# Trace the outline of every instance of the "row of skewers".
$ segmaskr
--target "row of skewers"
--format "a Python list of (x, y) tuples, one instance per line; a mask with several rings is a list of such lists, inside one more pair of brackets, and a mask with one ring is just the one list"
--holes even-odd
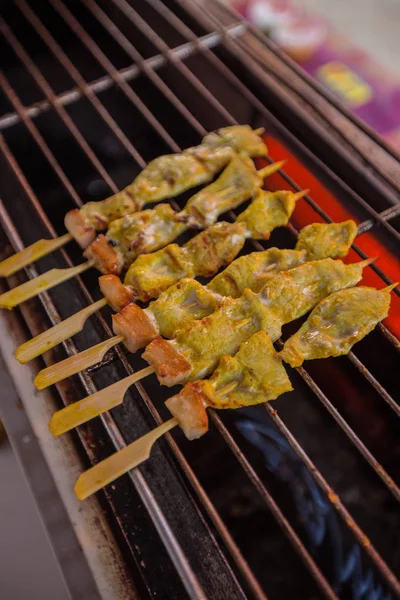
[[(154, 373), (163, 386), (183, 385), (182, 390), (165, 402), (173, 418), (81, 475), (74, 489), (78, 497), (84, 499), (149, 457), (153, 442), (178, 424), (189, 439), (196, 439), (208, 431), (207, 406), (219, 409), (237, 408), (272, 400), (292, 389), (284, 363), (296, 368), (305, 360), (345, 354), (389, 313), (391, 286), (381, 291), (357, 285), (369, 260), (347, 265), (338, 259), (346, 255), (358, 231), (355, 222), (309, 225), (300, 231), (295, 250), (270, 249), (236, 258), (247, 238), (268, 239), (274, 228), (287, 225), (297, 202), (309, 190), (295, 194), (289, 191), (267, 192), (262, 189), (265, 177), (283, 166), (283, 160), (257, 172), (250, 157), (267, 154), (261, 133), (246, 126), (228, 127), (205, 137), (201, 145), (178, 154), (157, 158), (126, 189), (105, 201), (88, 204), (67, 214), (65, 221), (69, 233), (54, 241), (43, 240), (0, 264), (0, 274), (9, 274), (73, 238), (84, 248), (87, 261), (80, 270), (95, 266), (102, 273), (99, 282), (104, 298), (22, 345), (15, 355), (24, 363), (80, 331), (88, 317), (108, 303), (115, 312), (112, 318), (114, 337), (41, 371), (34, 382), (40, 390), (101, 361), (108, 349), (122, 342), (131, 353), (146, 348), (142, 356), (150, 366), (53, 414), (49, 427), (56, 437), (120, 404), (130, 385)], [(0, 296), (0, 306), (10, 308), (77, 273), (76, 268), (52, 271)], [(191, 197), (182, 211), (174, 211), (169, 204), (160, 204), (153, 209), (141, 210), (144, 204), (170, 198), (193, 186), (210, 182), (222, 168), (221, 176)], [(277, 353), (273, 344), (280, 338), (282, 326), (312, 311), (307, 320)], [(220, 215), (248, 200), (252, 201), (233, 223), (216, 221)], [(182, 246), (172, 242), (189, 228), (204, 230)], [(213, 278), (206, 286), (193, 279), (199, 276)], [(136, 303), (152, 301), (145, 309)], [(125, 272), (124, 284), (119, 278)]]

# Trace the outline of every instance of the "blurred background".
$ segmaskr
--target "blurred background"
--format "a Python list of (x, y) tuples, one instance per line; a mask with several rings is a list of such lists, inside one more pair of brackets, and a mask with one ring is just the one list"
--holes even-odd
[(400, 20), (400, 0), (293, 0), (223, 0), (236, 9), (247, 19), (259, 27), (312, 76), (338, 96), (349, 108), (383, 137), (396, 149), (400, 151), (400, 42), (398, 31)]

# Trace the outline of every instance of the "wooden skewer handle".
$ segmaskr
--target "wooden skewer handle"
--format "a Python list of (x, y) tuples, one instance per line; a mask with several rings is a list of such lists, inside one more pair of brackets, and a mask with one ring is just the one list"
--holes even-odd
[(15, 288), (8, 291), (0, 296), (0, 308), (5, 308), (10, 309), (35, 296), (71, 278), (84, 272), (93, 266), (91, 262), (87, 262), (77, 266), (64, 269), (55, 268)]
[(93, 394), (54, 413), (50, 420), (49, 429), (54, 436), (58, 436), (98, 416), (122, 403), (126, 392), (131, 385), (154, 372), (154, 367), (147, 367), (107, 387)]
[(20, 270), (24, 267), (32, 263), (58, 249), (73, 239), (71, 234), (68, 233), (58, 238), (51, 240), (40, 240), (18, 252), (0, 263), (0, 276), (7, 277)]
[(87, 318), (108, 304), (104, 298), (88, 306), (65, 320), (50, 328), (34, 338), (20, 345), (16, 351), (15, 355), (18, 361), (24, 364), (56, 346), (60, 343), (73, 336), (82, 330)]
[(106, 340), (88, 349), (70, 357), (40, 371), (34, 381), (36, 388), (40, 390), (45, 388), (92, 366), (98, 363), (103, 359), (106, 352), (124, 339), (124, 337), (120, 335)]
[(177, 418), (172, 418), (158, 427), (129, 445), (125, 448), (106, 459), (80, 475), (74, 488), (76, 496), (81, 500), (85, 499), (119, 477), (136, 467), (149, 458), (152, 447), (156, 440), (178, 424)]

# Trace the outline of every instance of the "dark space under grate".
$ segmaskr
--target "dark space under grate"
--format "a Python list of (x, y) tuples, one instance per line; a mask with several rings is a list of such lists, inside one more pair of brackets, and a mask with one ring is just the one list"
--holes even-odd
[[(360, 233), (372, 232), (391, 256), (399, 256), (399, 180), (397, 160), (377, 139), (359, 143), (370, 134), (317, 88), (310, 88), (302, 75), (261, 36), (222, 7), (206, 2), (206, 8), (191, 0), (144, 0), (140, 2), (82, 0), (78, 2), (16, 0), (2, 4), (0, 53), (3, 58), (0, 105), (0, 207), (2, 255), (6, 255), (41, 238), (64, 234), (63, 218), (66, 211), (89, 200), (99, 200), (127, 185), (151, 158), (196, 144), (206, 131), (237, 122), (266, 127), (267, 134), (279, 140), (341, 203), (360, 225)], [(295, 392), (265, 407), (211, 414), (211, 431), (197, 443), (189, 443), (178, 430), (157, 444), (149, 461), (99, 494), (140, 594), (144, 597), (192, 598), (321, 598), (387, 599), (399, 595), (400, 548), (398, 543), (400, 484), (399, 402), (397, 386), (398, 341), (386, 326), (380, 326), (347, 357), (313, 363), (290, 373)], [(109, 455), (169, 416), (162, 403), (170, 394), (152, 378), (128, 392), (123, 406), (80, 428), (75, 438), (88, 465)], [(30, 332), (35, 321), (42, 329), (99, 298), (96, 272), (89, 272), (30, 302), (18, 313)], [(60, 405), (74, 401), (142, 367), (144, 362), (119, 348), (108, 355), (101, 365), (57, 387)], [(110, 336), (110, 311), (92, 317), (81, 334), (54, 350), (53, 361), (85, 348)], [(81, 253), (74, 244), (27, 269), (27, 275), (81, 262)], [(265, 246), (294, 247), (297, 231), (294, 226), (275, 232)], [(307, 93), (314, 93), (336, 111), (336, 128), (317, 104), (307, 111)], [(312, 193), (303, 202), (325, 220), (333, 220)], [(392, 282), (383, 260), (370, 267), (385, 284)], [(286, 186), (301, 189), (290, 176), (290, 162), (282, 175)], [(353, 247), (362, 258), (368, 256), (361, 243)], [(393, 302), (394, 319), (400, 319), (399, 304)], [(398, 301), (399, 288), (392, 295)]]

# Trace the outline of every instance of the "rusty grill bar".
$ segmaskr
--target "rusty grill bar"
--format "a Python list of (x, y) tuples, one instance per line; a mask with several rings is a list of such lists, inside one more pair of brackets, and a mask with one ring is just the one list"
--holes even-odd
[[(370, 155), (365, 169), (365, 153), (341, 133), (336, 137), (327, 134), (323, 125), (308, 114), (298, 113), (282, 82), (259, 64), (252, 43), (255, 39), (272, 58), (278, 56), (270, 44), (225, 9), (207, 2), (207, 12), (190, 0), (171, 1), (147, 0), (139, 5), (120, 0), (109, 3), (87, 0), (77, 3), (47, 0), (39, 8), (25, 0), (16, 0), (0, 20), (3, 47), (35, 86), (37, 98), (29, 102), (15, 89), (19, 84), (6, 72), (0, 76), (6, 106), (0, 119), (0, 167), (7, 175), (7, 191), (1, 186), (0, 221), (15, 251), (48, 234), (54, 237), (62, 232), (62, 217), (69, 207), (90, 199), (100, 199), (126, 185), (146, 162), (161, 153), (174, 152), (197, 141), (208, 130), (240, 121), (268, 128), (298, 154), (348, 205), (360, 221), (360, 232), (378, 230), (390, 246), (398, 249), (400, 208), (398, 179), (379, 170)], [(257, 562), (247, 546), (245, 552), (231, 531), (213, 499), (215, 492), (202, 471), (196, 452), (179, 434), (169, 435), (154, 450), (151, 461), (105, 489), (105, 503), (133, 569), (149, 596), (173, 589), (177, 598), (183, 590), (192, 598), (279, 597), (279, 587), (260, 582), (261, 573), (254, 570)], [(347, 439), (354, 464), (382, 503), (390, 508), (399, 524), (400, 471), (386, 458), (387, 469), (374, 457), (374, 442), (350, 415), (353, 427), (342, 414), (346, 408), (334, 391), (332, 399), (313, 365), (293, 374), (297, 397), (266, 405), (266, 418), (310, 476), (317, 490), (333, 508), (343, 535), (350, 538), (360, 554), (357, 568), (365, 569), (364, 587), (379, 598), (395, 597), (400, 591), (395, 574), (400, 562), (377, 537), (377, 528), (357, 509), (361, 519), (352, 517), (349, 498), (343, 501), (316, 463), (319, 454), (295, 437), (298, 429), (288, 406), (296, 402), (335, 432), (335, 439)], [(302, 585), (329, 599), (338, 597), (345, 582), (328, 571), (298, 523), (292, 523), (274, 496), (280, 491), (270, 478), (260, 474), (260, 459), (250, 459), (237, 432), (235, 417), (212, 413), (212, 446), (219, 450), (271, 518), (280, 527), (293, 551), (290, 559)], [(167, 415), (161, 402), (169, 395), (152, 380), (129, 391), (123, 406), (78, 430), (89, 462), (96, 462), (139, 436)], [(383, 372), (356, 350), (338, 362), (346, 374), (357, 378), (382, 426), (394, 441), (400, 410), (393, 385), (379, 382)], [(89, 273), (22, 306), (21, 315), (31, 333), (35, 333), (35, 310), (53, 324), (93, 301), (92, 293), (98, 294), (95, 275)], [(99, 366), (57, 387), (61, 403), (70, 403), (141, 367), (117, 347)], [(68, 355), (112, 335), (105, 318), (97, 314), (81, 335), (62, 344)], [(28, 135), (40, 154), (39, 159), (51, 180), (44, 191), (17, 142)], [(318, 156), (304, 143), (307, 135), (297, 136), (294, 119), (285, 125), (276, 108), (277, 99), (298, 118), (304, 118), (306, 134), (324, 150)], [(76, 264), (80, 259), (79, 251), (71, 246), (39, 262), (40, 269)], [(387, 352), (392, 365), (398, 357), (399, 341), (382, 325), (370, 336)], [(41, 52), (32, 58), (18, 18), (41, 44)], [(305, 200), (327, 223), (333, 219), (309, 195)], [(112, 111), (114, 103), (139, 115), (133, 121)], [(86, 59), (76, 60), (66, 30)], [(32, 226), (17, 220), (22, 206), (26, 207)], [(370, 266), (387, 285), (392, 281), (379, 266)], [(68, 161), (60, 150), (79, 149), (79, 156)], [(281, 245), (298, 233), (292, 225), (280, 241)], [(152, 91), (163, 109), (146, 104)], [(83, 179), (75, 174), (80, 156), (84, 160)], [(159, 535), (146, 542), (151, 527), (148, 514)], [(291, 188), (300, 189), (287, 173), (280, 173)], [(62, 69), (61, 88), (55, 77), (54, 64)], [(197, 447), (206, 454), (210, 441), (202, 439)], [(325, 158), (328, 151), (336, 158), (338, 170)], [(59, 347), (46, 361), (64, 356)], [(361, 258), (368, 257), (358, 245), (352, 246)], [(27, 268), (28, 277), (36, 276), (36, 267)], [(240, 97), (244, 102), (233, 110), (233, 101)], [(49, 28), (49, 13), (58, 27)], [(98, 123), (99, 135), (90, 130)], [(378, 209), (374, 194), (383, 202)], [(52, 136), (49, 128), (56, 125), (56, 134)], [(20, 276), (9, 281), (13, 286)]]

